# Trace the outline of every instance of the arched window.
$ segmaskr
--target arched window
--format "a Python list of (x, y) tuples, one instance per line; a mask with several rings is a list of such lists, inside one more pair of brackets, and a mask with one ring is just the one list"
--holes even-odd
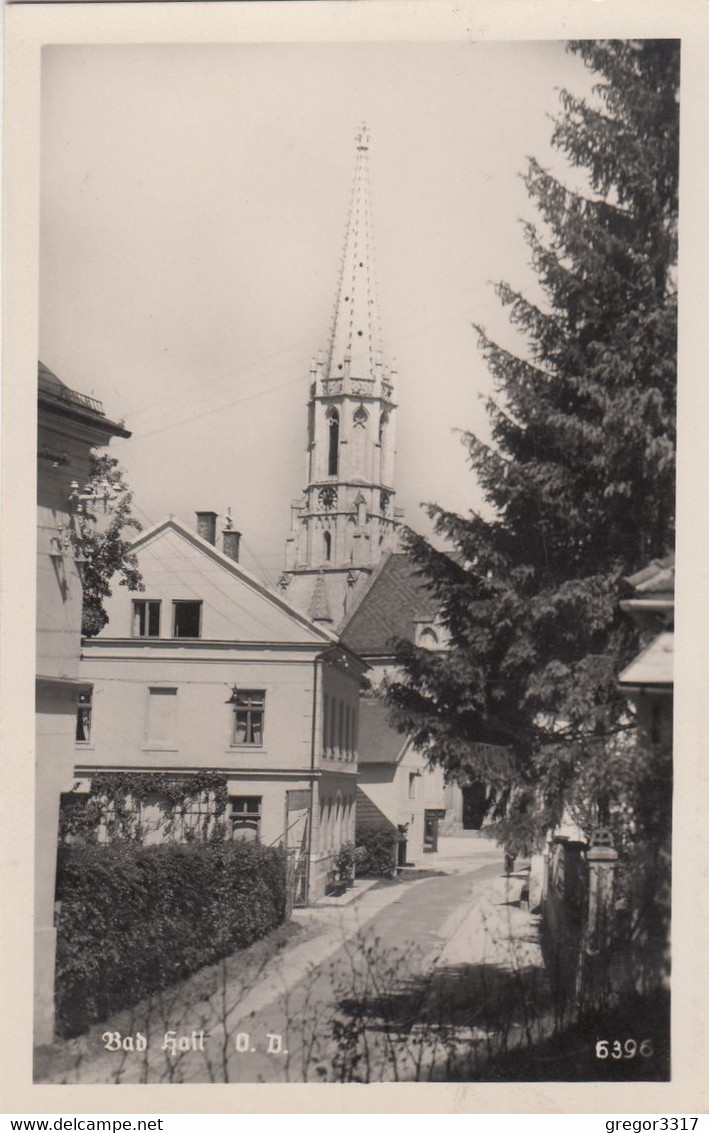
[(424, 648), (432, 649), (437, 647), (439, 643), (439, 639), (435, 630), (430, 626), (423, 629), (420, 635), (419, 644)]
[(325, 531), (323, 535), (324, 556), (324, 560), (329, 562), (331, 559), (331, 547), (332, 539), (330, 531)]
[(368, 413), (362, 404), (355, 411), (353, 415), (353, 420), (355, 427), (365, 427), (368, 420)]
[(337, 409), (333, 407), (329, 409), (327, 413), (329, 438), (328, 447), (328, 475), (336, 475), (338, 471), (339, 441), (339, 414)]
[(378, 438), (379, 443), (382, 444), (384, 439), (385, 430), (389, 421), (389, 415), (387, 411), (383, 411), (380, 416)]

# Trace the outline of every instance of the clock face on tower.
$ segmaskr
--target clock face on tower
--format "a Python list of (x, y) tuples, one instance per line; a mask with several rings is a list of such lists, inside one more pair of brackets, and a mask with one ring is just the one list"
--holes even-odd
[(318, 502), (320, 507), (325, 510), (330, 510), (335, 507), (337, 500), (337, 490), (333, 487), (329, 486), (327, 487), (321, 488), (318, 494)]

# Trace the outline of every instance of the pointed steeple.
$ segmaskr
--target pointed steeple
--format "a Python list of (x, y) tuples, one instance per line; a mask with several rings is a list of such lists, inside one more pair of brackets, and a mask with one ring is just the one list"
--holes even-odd
[(395, 506), (395, 404), (392, 372), (384, 365), (379, 349), (379, 331), (370, 211), (368, 130), (362, 125), (356, 136), (355, 173), (328, 347), (311, 365), (308, 415), (307, 480), (303, 498), (292, 505), (291, 532), (288, 539), (285, 577), (290, 577), (289, 600), (315, 620), (337, 624), (380, 560), (395, 546), (403, 512)]
[(362, 124), (356, 136), (356, 166), (334, 316), (325, 374), (325, 378), (375, 379), (381, 366), (378, 356), (379, 342), (370, 210), (369, 167), (369, 130)]

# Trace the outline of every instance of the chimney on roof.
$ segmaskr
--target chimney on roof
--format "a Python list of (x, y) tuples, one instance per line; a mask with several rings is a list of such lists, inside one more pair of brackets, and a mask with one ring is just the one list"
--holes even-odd
[(218, 515), (212, 511), (196, 511), (197, 527), (197, 533), (202, 539), (215, 546), (216, 540), (216, 526)]
[(228, 508), (224, 528), (222, 532), (223, 546), (223, 553), (235, 562), (239, 562), (239, 550), (241, 533), (233, 528), (233, 521), (231, 515), (231, 508)]

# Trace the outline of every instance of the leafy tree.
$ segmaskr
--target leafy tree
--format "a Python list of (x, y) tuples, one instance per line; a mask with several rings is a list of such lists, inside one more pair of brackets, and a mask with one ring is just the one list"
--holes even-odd
[(141, 531), (141, 524), (132, 513), (132, 494), (127, 488), (122, 471), (116, 458), (94, 452), (90, 454), (90, 477), (88, 488), (97, 501), (85, 514), (84, 552), (88, 560), (83, 569), (83, 595), (82, 634), (87, 637), (96, 636), (109, 620), (104, 607), (104, 600), (111, 596), (111, 581), (117, 573), (121, 576), (119, 584), (134, 590), (144, 590), (136, 556), (130, 551), (132, 532)]
[(442, 618), (450, 633), (450, 651), (437, 655), (400, 641), (398, 651), (404, 677), (387, 692), (395, 724), (450, 773), (465, 770), (497, 787), (499, 835), (520, 844), (532, 843), (570, 807), (584, 830), (627, 811), (638, 825), (637, 800), (645, 794), (643, 775), (666, 778), (666, 770), (629, 754), (633, 712), (617, 689), (617, 674), (638, 650), (637, 631), (617, 606), (624, 578), (673, 546), (675, 422), (679, 44), (675, 41), (574, 41), (567, 46), (599, 77), (592, 96), (583, 100), (564, 90), (552, 137), (554, 147), (587, 181), (583, 192), (568, 187), (530, 158), (524, 181), (540, 219), (523, 227), (544, 300), (539, 307), (503, 281), (496, 292), (529, 345), (525, 357), (503, 349), (478, 328), (480, 346), (494, 380), (496, 394), (488, 400), (491, 443), (466, 433), (463, 442), (493, 518), (429, 507), (437, 531), (456, 547), (454, 556), (435, 550), (424, 538), (408, 532), (408, 550), (441, 603)]

